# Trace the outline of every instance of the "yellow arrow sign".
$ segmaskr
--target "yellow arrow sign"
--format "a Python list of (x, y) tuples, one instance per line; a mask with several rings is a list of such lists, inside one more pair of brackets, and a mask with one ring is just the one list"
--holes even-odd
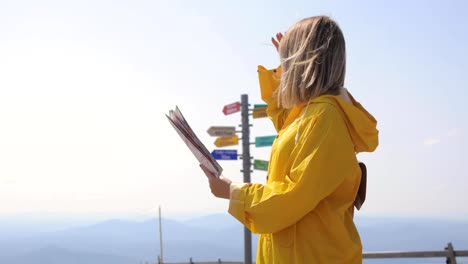
[(232, 137), (218, 137), (215, 141), (214, 143), (216, 147), (223, 147), (227, 146), (238, 145), (238, 140), (239, 142), (238, 136), (234, 136)]
[(257, 108), (254, 108), (253, 111), (252, 116), (253, 114), (253, 118), (260, 118), (267, 117), (266, 108), (267, 107), (261, 107)]

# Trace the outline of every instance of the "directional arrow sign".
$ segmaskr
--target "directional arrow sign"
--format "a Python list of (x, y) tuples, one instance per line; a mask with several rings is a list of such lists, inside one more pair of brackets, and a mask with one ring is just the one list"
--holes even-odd
[(217, 160), (237, 160), (238, 156), (237, 154), (237, 150), (215, 150), (210, 154)]
[(258, 170), (262, 170), (267, 171), (268, 169), (269, 162), (268, 161), (260, 160), (254, 160), (254, 169)]
[(260, 108), (255, 108), (254, 107), (253, 112), (252, 114), (254, 119), (257, 118), (262, 118), (267, 117), (266, 107), (258, 107)]
[(265, 136), (261, 137), (256, 137), (255, 142), (256, 147), (263, 147), (270, 146), (272, 145), (274, 140), (275, 140), (277, 136)]
[(216, 139), (214, 143), (216, 147), (223, 147), (227, 146), (238, 145), (238, 136), (234, 136), (232, 137), (220, 137)]
[(236, 135), (235, 134), (235, 129), (237, 129), (233, 126), (212, 126), (207, 131), (210, 136), (227, 136), (227, 137)]
[(224, 106), (223, 111), (224, 114), (227, 115), (235, 113), (240, 111), (240, 102), (236, 102)]

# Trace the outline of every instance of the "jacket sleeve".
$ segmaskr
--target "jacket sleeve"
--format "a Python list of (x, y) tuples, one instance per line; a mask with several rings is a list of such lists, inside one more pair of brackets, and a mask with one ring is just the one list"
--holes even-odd
[(275, 68), (277, 69), (268, 70), (262, 66), (258, 66), (259, 83), (261, 92), (261, 97), (263, 101), (267, 104), (267, 114), (272, 121), (276, 130), (279, 131), (282, 127), (287, 116), (289, 111), (279, 106), (274, 92), (278, 89), (280, 83), (281, 67)]
[[(265, 184), (246, 184), (239, 186), (232, 186), (230, 199), (229, 212), (254, 233), (274, 233), (294, 224), (307, 214), (315, 209), (320, 202), (335, 191), (356, 166), (356, 162), (352, 146), (344, 123), (336, 109), (329, 109), (317, 117), (304, 119), (304, 131), (300, 136), (295, 148), (291, 155), (294, 159), (290, 170), (284, 181), (278, 182), (272, 182)], [(353, 197), (349, 199), (352, 204)]]

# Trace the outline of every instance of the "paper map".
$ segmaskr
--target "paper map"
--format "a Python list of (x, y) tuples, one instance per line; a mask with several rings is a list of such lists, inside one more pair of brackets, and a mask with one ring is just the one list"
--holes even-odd
[(211, 172), (216, 176), (219, 177), (223, 170), (219, 163), (215, 160), (207, 149), (204, 145), (198, 138), (189, 125), (183, 116), (181, 112), (177, 106), (174, 110), (170, 110), (169, 115), (166, 116), (171, 124), (182, 139), (197, 159), (199, 163), (203, 165)]

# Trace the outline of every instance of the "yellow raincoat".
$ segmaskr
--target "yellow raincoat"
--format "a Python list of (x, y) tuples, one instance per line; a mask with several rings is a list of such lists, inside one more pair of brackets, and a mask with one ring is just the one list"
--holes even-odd
[(361, 172), (356, 156), (356, 152), (372, 151), (378, 146), (378, 132), (376, 128), (376, 121), (364, 108), (351, 97), (351, 102), (347, 102), (338, 96), (324, 95), (311, 100), (308, 107), (305, 103), (290, 110), (279, 108), (273, 94), (279, 84), (279, 69), (268, 70), (259, 65), (258, 71), (262, 98), (268, 105), (267, 112), (278, 132), (278, 136), (272, 147), (267, 184), (231, 184), (229, 212), (254, 233), (260, 234), (257, 253), (257, 264), (272, 264), (276, 263), (293, 264), (305, 263), (344, 264), (362, 263), (362, 247), (359, 235), (353, 221), (353, 204), (360, 184)]

